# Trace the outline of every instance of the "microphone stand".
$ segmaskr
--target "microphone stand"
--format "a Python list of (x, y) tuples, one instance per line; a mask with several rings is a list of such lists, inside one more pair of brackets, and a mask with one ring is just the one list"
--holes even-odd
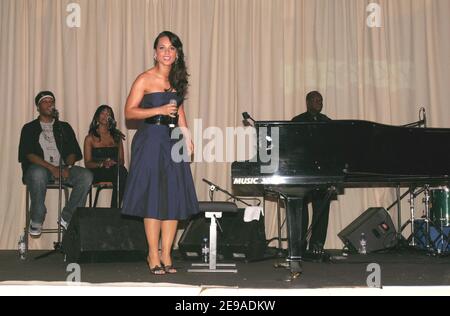
[(218, 186), (211, 182), (205, 179), (201, 179), (210, 186), (210, 190), (212, 193), (210, 196), (211, 201), (213, 201), (213, 195), (215, 191), (219, 191), (226, 194), (227, 195), (235, 201), (238, 201), (242, 203), (247, 206), (251, 206), (250, 204), (239, 198), (227, 191)]
[[(120, 147), (121, 137), (117, 146), (117, 153), (116, 157), (117, 167), (116, 166), (117, 170), (116, 182), (117, 180), (116, 187), (116, 191), (117, 197), (116, 195), (117, 208), (119, 209), (121, 208), (120, 201), (120, 165), (121, 167), (120, 160)], [(117, 130), (116, 127), (116, 122), (113, 120), (108, 120), (108, 124), (111, 124), (111, 126), (113, 130)]]
[(404, 125), (401, 127), (411, 128), (422, 127), (422, 126), (426, 127), (425, 124), (426, 126), (426, 121), (424, 120), (419, 120), (419, 121)]
[[(415, 246), (415, 242), (414, 221), (413, 214), (412, 217), (408, 222), (402, 225), (401, 213), (402, 214), (401, 202), (406, 196), (410, 195), (410, 203), (414, 203), (414, 198), (424, 190), (418, 192), (420, 193), (415, 193), (415, 188), (411, 188), (402, 195), (401, 196), (400, 186), (396, 186), (396, 201), (386, 209), (389, 211), (395, 206), (397, 206), (397, 231), (396, 240), (399, 247), (404, 240), (402, 233), (408, 224), (411, 224), (412, 228), (412, 245)], [(401, 127), (410, 128), (427, 128), (426, 110), (423, 106), (419, 111), (419, 121), (418, 121), (404, 125)], [(414, 206), (411, 207), (414, 208)]]
[[(210, 199), (212, 203), (214, 199), (213, 196), (215, 191), (219, 191), (226, 194), (227, 195), (233, 199), (234, 201), (238, 201), (242, 203), (247, 206), (251, 206), (251, 205), (227, 191), (218, 186), (211, 182), (203, 178), (202, 180), (209, 185), (210, 195)], [(216, 222), (221, 233), (223, 233), (223, 230), (219, 220), (214, 216)]]
[(117, 208), (119, 209), (121, 208), (120, 201), (120, 151), (120, 143), (117, 150), (117, 182), (116, 186), (117, 198)]
[(120, 138), (117, 148), (117, 177), (116, 181), (117, 181), (116, 185), (116, 189), (117, 197), (116, 196), (117, 202), (117, 208), (119, 209), (121, 208), (120, 199), (120, 170), (121, 166), (120, 157), (120, 145), (122, 140)]
[(58, 253), (62, 253), (62, 232), (63, 228), (61, 227), (62, 211), (62, 207), (63, 173), (63, 163), (64, 141), (64, 135), (61, 122), (59, 120), (59, 114), (57, 110), (53, 111), (54, 122), (55, 128), (53, 129), (57, 131), (55, 135), (55, 141), (59, 139), (59, 146), (58, 150), (60, 151), (59, 166), (58, 194), (58, 221), (57, 236), (57, 240), (54, 244), (54, 250), (51, 251), (37, 257), (34, 259), (37, 260), (42, 259), (54, 254)]
[(404, 125), (401, 127), (411, 128), (415, 128), (420, 127), (427, 128), (426, 110), (423, 106), (419, 111), (419, 121), (418, 121)]

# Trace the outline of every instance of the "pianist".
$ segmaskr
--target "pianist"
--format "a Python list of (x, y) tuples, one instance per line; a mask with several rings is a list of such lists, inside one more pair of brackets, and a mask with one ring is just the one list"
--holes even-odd
[(321, 94), (317, 91), (312, 91), (307, 94), (306, 98), (307, 112), (304, 113), (297, 116), (292, 119), (293, 122), (328, 122), (332, 120), (322, 113), (321, 114), (323, 107), (323, 98)]
[[(313, 208), (312, 233), (309, 243), (308, 254), (319, 255), (323, 254), (323, 250), (326, 239), (328, 226), (330, 205), (330, 199), (327, 199), (327, 194), (326, 190), (314, 190), (305, 198), (303, 207), (306, 211), (308, 208), (308, 204), (312, 203)], [(292, 119), (293, 122), (328, 122), (332, 120), (322, 113), (323, 105), (323, 96), (317, 91), (313, 91), (307, 94), (306, 98), (307, 112), (304, 113), (297, 116)], [(309, 220), (309, 216), (308, 211), (304, 212), (302, 221), (303, 225), (302, 229), (303, 233), (302, 240), (304, 241), (303, 250), (305, 251), (307, 247), (306, 236)]]

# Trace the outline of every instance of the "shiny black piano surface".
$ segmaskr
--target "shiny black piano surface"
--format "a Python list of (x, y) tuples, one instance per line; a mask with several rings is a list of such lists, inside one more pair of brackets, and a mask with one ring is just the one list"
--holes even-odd
[[(259, 161), (233, 162), (232, 167), (233, 186), (236, 193), (243, 195), (260, 195), (266, 187), (316, 187), (334, 185), (346, 187), (403, 186), (448, 182), (450, 173), (450, 129), (408, 128), (384, 125), (365, 121), (351, 121), (347, 120), (322, 123), (260, 122), (256, 126), (259, 136), (261, 129), (267, 129), (269, 136), (274, 129), (278, 129), (280, 139), (272, 146), (278, 146), (279, 160), (277, 171), (263, 174), (260, 167), (270, 165)], [(258, 147), (259, 151), (265, 151), (271, 144), (261, 140)]]
[[(302, 209), (298, 209), (298, 201), (303, 199), (308, 192), (317, 188), (378, 187), (417, 187), (427, 185), (448, 185), (450, 178), (450, 129), (420, 128), (411, 128), (390, 126), (364, 121), (343, 120), (330, 122), (300, 123), (278, 121), (258, 122), (255, 126), (258, 137), (258, 155), (250, 161), (232, 163), (232, 173), (233, 189), (236, 195), (258, 196), (267, 191), (276, 192), (284, 196), (286, 200), (289, 261), (292, 273), (301, 270), (300, 264), (302, 253), (302, 235), (300, 221)], [(277, 151), (278, 157), (272, 157), (272, 161), (263, 163), (261, 159), (265, 153), (273, 156)], [(273, 166), (269, 172), (261, 168)]]

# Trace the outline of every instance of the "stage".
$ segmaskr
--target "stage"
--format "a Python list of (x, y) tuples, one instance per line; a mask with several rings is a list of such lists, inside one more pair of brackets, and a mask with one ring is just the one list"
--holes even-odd
[[(101, 263), (80, 264), (81, 287), (70, 287), (66, 281), (73, 270), (66, 272), (68, 264), (64, 262), (62, 254), (56, 254), (40, 260), (34, 260), (42, 251), (31, 252), (28, 261), (20, 261), (15, 251), (0, 251), (0, 291), (2, 295), (19, 294), (36, 294), (43, 293), (64, 294), (70, 288), (71, 293), (83, 295), (89, 294), (154, 295), (172, 296), (229, 295), (347, 295), (423, 295), (424, 288), (427, 295), (450, 295), (450, 257), (431, 257), (422, 252), (403, 250), (384, 254), (354, 255), (342, 257), (340, 251), (329, 251), (332, 256), (330, 262), (304, 262), (304, 273), (296, 280), (287, 283), (288, 270), (273, 268), (281, 260), (273, 259), (249, 263), (237, 262), (238, 273), (187, 273), (190, 263), (176, 256), (175, 266), (180, 270), (177, 274), (158, 276), (150, 274), (145, 262)], [(367, 266), (374, 263), (379, 264), (381, 275), (381, 289), (368, 288), (367, 280), (371, 272)]]

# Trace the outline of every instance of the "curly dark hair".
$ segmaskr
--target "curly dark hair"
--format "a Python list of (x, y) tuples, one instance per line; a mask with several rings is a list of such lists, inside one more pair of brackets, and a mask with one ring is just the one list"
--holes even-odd
[(176, 48), (178, 57), (176, 62), (172, 66), (169, 76), (169, 80), (171, 87), (168, 91), (172, 90), (176, 90), (178, 96), (182, 97), (184, 99), (186, 98), (188, 86), (188, 79), (189, 75), (187, 69), (184, 58), (183, 45), (179, 37), (175, 34), (169, 31), (164, 31), (158, 35), (154, 43), (154, 48), (156, 51), (159, 40), (164, 37), (168, 37), (172, 45)]
[[(102, 105), (97, 108), (97, 109), (91, 122), (89, 129), (89, 135), (94, 136), (101, 139), (101, 137), (98, 132), (99, 123), (99, 119), (100, 115), (104, 110), (108, 110), (109, 114), (115, 123), (115, 119), (113, 110), (110, 106), (106, 105)], [(125, 140), (125, 136), (121, 131), (116, 128), (115, 124), (110, 124), (109, 129), (109, 131), (114, 141), (117, 145), (119, 144), (121, 140)]]

